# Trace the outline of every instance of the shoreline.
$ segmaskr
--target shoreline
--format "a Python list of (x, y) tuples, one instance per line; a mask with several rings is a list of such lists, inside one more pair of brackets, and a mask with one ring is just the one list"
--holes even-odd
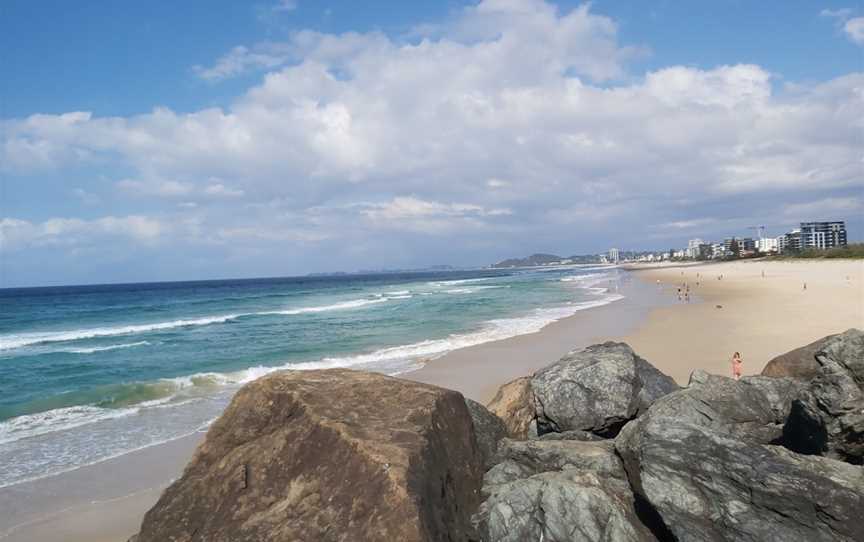
[[(683, 385), (692, 370), (699, 368), (722, 375), (728, 374), (728, 358), (733, 350), (740, 350), (744, 357), (744, 374), (757, 374), (771, 358), (826, 335), (864, 326), (864, 261), (847, 262), (730, 262), (627, 270), (619, 282), (623, 299), (581, 311), (549, 324), (537, 332), (454, 350), (398, 377), (451, 388), (484, 404), (489, 401), (500, 385), (553, 363), (568, 351), (608, 340), (627, 341), (638, 354)], [(154, 504), (163, 488), (179, 475), (204, 433), (200, 433), (48, 478), (0, 489), (0, 525), (13, 518), (18, 527), (11, 532), (0, 526), (0, 542), (64, 540), (70, 542), (95, 542), (124, 541), (136, 531), (145, 511)], [(675, 289), (680, 282), (691, 283), (692, 302), (677, 303)], [(705, 277), (696, 288), (696, 273)], [(802, 290), (803, 281), (808, 281), (808, 291)]]
[(525, 334), (455, 350), (428, 362), (419, 369), (401, 374), (399, 377), (453, 389), (472, 399), (484, 404), (490, 401), (500, 386), (516, 378), (529, 374), (554, 362), (571, 350), (614, 339), (639, 326), (654, 308), (671, 305), (669, 295), (625, 273), (620, 280), (619, 291), (624, 298), (604, 305), (584, 310), (550, 323), (537, 332)]

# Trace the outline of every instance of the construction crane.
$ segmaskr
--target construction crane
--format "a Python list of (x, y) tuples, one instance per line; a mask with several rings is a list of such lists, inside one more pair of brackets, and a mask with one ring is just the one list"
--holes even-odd
[(746, 228), (749, 229), (754, 230), (754, 234), (757, 235), (759, 239), (765, 238), (764, 237), (766, 226), (762, 225), (758, 226), (750, 226)]

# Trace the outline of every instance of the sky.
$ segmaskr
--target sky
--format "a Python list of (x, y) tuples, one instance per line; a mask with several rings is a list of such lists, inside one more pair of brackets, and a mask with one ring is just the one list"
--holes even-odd
[(658, 250), (684, 246), (688, 239), (752, 236), (756, 225), (775, 236), (809, 220), (846, 220), (851, 240), (864, 240), (864, 13), (857, 2), (769, 1), (569, 1), (519, 0), (368, 2), (313, 0), (143, 2), (3, 0), (0, 15), (0, 287), (296, 275), (313, 272), (454, 265), (475, 266), (541, 251), (565, 255), (598, 253), (609, 249)]

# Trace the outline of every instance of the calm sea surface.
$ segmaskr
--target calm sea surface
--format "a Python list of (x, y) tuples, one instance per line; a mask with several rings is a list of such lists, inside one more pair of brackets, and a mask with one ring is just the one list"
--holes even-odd
[(353, 367), (393, 374), (409, 371), (454, 349), (537, 331), (550, 322), (587, 308), (616, 301), (617, 270), (596, 266), (537, 270), (416, 273), (18, 289), (0, 289), (0, 466), (0, 487), (61, 472), (203, 430), (218, 415), (239, 386), (270, 371), (289, 368)]

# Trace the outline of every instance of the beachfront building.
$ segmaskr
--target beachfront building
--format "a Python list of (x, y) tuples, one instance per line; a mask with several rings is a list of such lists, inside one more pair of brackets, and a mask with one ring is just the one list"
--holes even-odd
[(619, 249), (615, 248), (610, 248), (609, 251), (608, 259), (610, 263), (618, 264), (619, 262)]
[(711, 245), (712, 249), (712, 253), (711, 257), (715, 259), (724, 257), (725, 254), (724, 249), (724, 244), (720, 243), (715, 243)]
[(802, 247), (801, 236), (801, 229), (794, 229), (779, 238), (778, 239), (778, 250), (781, 252), (796, 251), (800, 251)]
[(812, 248), (817, 249), (824, 249), (847, 245), (847, 237), (844, 221), (835, 221), (831, 222), (804, 222), (800, 223), (801, 240), (801, 248), (804, 249)]
[(768, 238), (765, 237), (758, 239), (756, 247), (759, 252), (765, 254), (775, 253), (778, 252), (778, 242), (779, 238)]
[(696, 238), (688, 241), (687, 257), (694, 259), (700, 258), (700, 248), (704, 243), (703, 239)]

